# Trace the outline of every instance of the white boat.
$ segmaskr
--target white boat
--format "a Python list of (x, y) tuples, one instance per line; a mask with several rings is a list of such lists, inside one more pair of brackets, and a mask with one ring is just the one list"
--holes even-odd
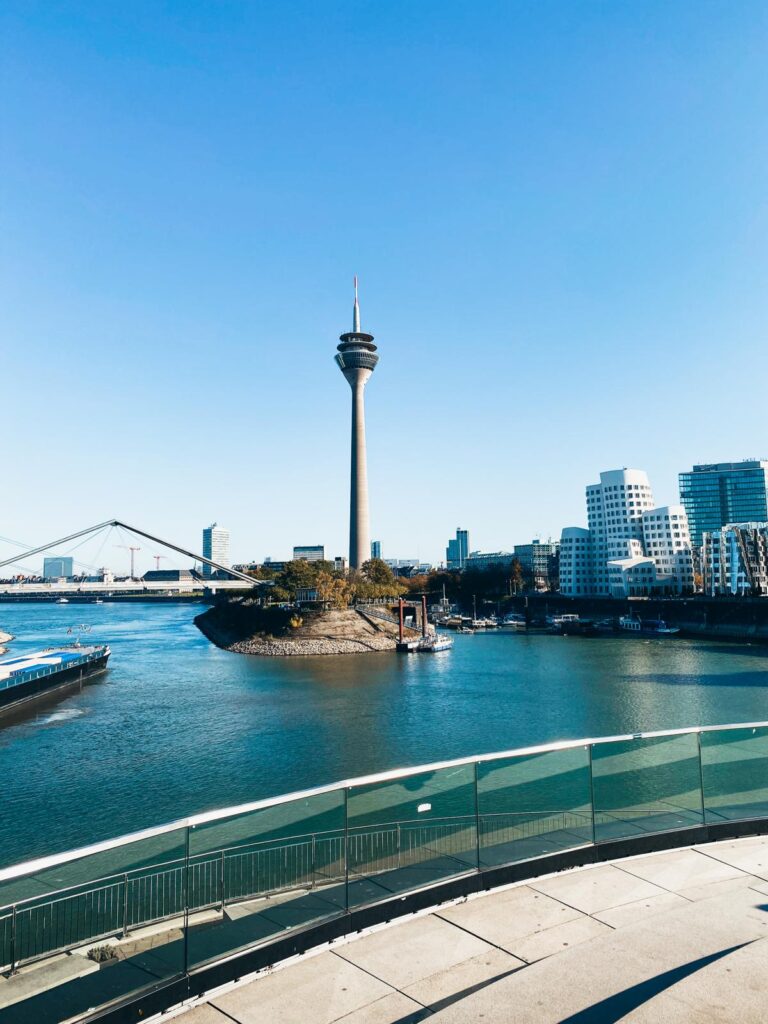
[(57, 599), (56, 603), (59, 604), (68, 604), (69, 602), (68, 598), (64, 597), (61, 597)]
[(508, 613), (503, 619), (501, 624), (503, 627), (526, 628), (526, 620), (524, 615), (520, 613)]
[(444, 635), (439, 635), (431, 634), (423, 639), (418, 648), (420, 653), (435, 653), (451, 649), (454, 643), (453, 639)]

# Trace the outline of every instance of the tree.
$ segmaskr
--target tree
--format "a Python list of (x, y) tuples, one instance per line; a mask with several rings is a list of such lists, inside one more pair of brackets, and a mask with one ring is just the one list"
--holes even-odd
[(523, 569), (519, 559), (515, 558), (511, 565), (511, 582), (514, 594), (521, 592), (524, 589), (525, 581)]
[(347, 608), (352, 595), (353, 587), (348, 580), (341, 576), (321, 571), (317, 576), (316, 585), (318, 600), (337, 608)]
[(391, 568), (381, 558), (373, 558), (364, 562), (360, 570), (362, 576), (369, 582), (373, 584), (393, 584), (395, 580), (395, 576)]

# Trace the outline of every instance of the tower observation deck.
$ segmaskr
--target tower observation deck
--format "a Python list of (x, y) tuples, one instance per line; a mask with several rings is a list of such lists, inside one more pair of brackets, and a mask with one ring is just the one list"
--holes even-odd
[(361, 331), (357, 284), (357, 277), (354, 278), (353, 331), (341, 335), (335, 359), (350, 385), (352, 392), (351, 451), (350, 511), (350, 537), (349, 564), (352, 569), (358, 569), (370, 556), (370, 522), (367, 471), (364, 394), (365, 385), (379, 361), (372, 335)]

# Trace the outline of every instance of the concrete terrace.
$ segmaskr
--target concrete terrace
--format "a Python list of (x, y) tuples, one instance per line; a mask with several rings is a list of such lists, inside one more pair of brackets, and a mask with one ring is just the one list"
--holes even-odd
[(616, 1021), (706, 1024), (731, 1022), (763, 1024), (768, 1018), (768, 841), (767, 837), (735, 840), (626, 859), (547, 876), (443, 906), (337, 943), (217, 993), (175, 1018), (183, 1024), (415, 1024), (426, 1019), (441, 1024), (502, 1024), (606, 1024)]

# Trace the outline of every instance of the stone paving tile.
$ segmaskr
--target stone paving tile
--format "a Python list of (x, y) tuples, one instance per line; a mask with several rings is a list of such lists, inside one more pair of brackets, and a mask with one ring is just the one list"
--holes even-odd
[(506, 891), (484, 895), (438, 912), (440, 917), (452, 922), (495, 945), (511, 950), (513, 941), (582, 917), (581, 912), (527, 886), (520, 886)]
[(525, 966), (522, 960), (495, 948), (490, 948), (487, 952), (471, 958), (423, 979), (404, 989), (406, 995), (426, 1006), (432, 1006), (450, 997), (475, 987), (507, 973)]
[(398, 992), (394, 992), (382, 998), (338, 1019), (338, 1024), (403, 1024), (411, 1020), (417, 1021), (430, 1016), (429, 1012), (419, 1003)]
[(587, 914), (591, 914), (662, 894), (665, 890), (609, 864), (598, 867), (569, 872), (544, 880), (530, 883), (531, 887)]
[(482, 954), (491, 954), (493, 947), (474, 936), (431, 914), (375, 932), (338, 949), (338, 955), (377, 977), (384, 979), (394, 988), (405, 990), (416, 983)]
[(393, 988), (330, 952), (326, 952), (300, 962), (212, 999), (211, 1004), (242, 1024), (329, 1024), (392, 993)]
[(683, 979), (673, 986), (621, 1019), (634, 1024), (723, 1024), (764, 1024), (768, 1015), (768, 976), (766, 972), (768, 961), (768, 940), (758, 940), (735, 951)]
[(754, 837), (746, 839), (709, 844), (693, 847), (696, 851), (731, 865), (748, 873), (756, 875), (768, 880), (768, 837)]
[(618, 861), (615, 865), (625, 871), (673, 892), (744, 876), (744, 872), (737, 868), (713, 859), (692, 849), (684, 849), (654, 855)]
[(645, 899), (625, 904), (616, 908), (595, 912), (592, 917), (614, 928), (620, 928), (633, 924), (642, 919), (685, 905), (686, 900), (683, 896), (673, 893), (664, 893), (657, 896), (652, 896)]
[(610, 926), (590, 917), (583, 916), (575, 920), (539, 932), (535, 934), (512, 942), (511, 947), (514, 954), (529, 964), (561, 952), (566, 948), (590, 941), (611, 930)]
[(182, 1016), (183, 1024), (232, 1024), (233, 1018), (227, 1016), (208, 1003), (196, 1007)]
[[(599, 1004), (612, 997), (653, 999), (649, 1006), (655, 1005), (658, 996), (653, 997), (654, 979), (662, 989), (669, 982), (667, 972), (690, 967), (697, 976), (696, 964), (700, 959), (758, 937), (763, 930), (757, 920), (748, 916), (750, 898), (747, 889), (706, 903), (690, 903), (632, 925), (605, 934), (591, 942), (571, 948), (532, 965), (436, 1013), (433, 1024), (511, 1024), (557, 1024), (577, 1013), (583, 1014), (583, 1021), (618, 1020), (616, 1009), (611, 1014)], [(685, 1017), (668, 1018), (657, 1013), (647, 1018), (647, 1024), (683, 1024)], [(745, 1020), (766, 1019), (764, 998), (758, 998), (761, 1017), (745, 1016)], [(622, 1002), (621, 1019), (627, 1021), (632, 1006)], [(728, 1022), (743, 1024), (737, 1015)]]
[(681, 889), (679, 895), (693, 902), (711, 898), (743, 889), (752, 889), (755, 884), (760, 885), (760, 880), (750, 875), (742, 874), (733, 878), (707, 884)]

